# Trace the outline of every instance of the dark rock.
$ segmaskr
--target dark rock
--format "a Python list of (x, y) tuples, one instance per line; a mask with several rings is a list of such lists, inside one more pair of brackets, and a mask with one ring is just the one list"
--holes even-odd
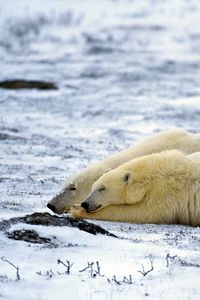
[(56, 226), (66, 226), (79, 228), (79, 229), (95, 235), (99, 233), (105, 235), (116, 237), (115, 235), (111, 233), (99, 226), (92, 223), (90, 223), (84, 220), (78, 220), (73, 218), (69, 216), (61, 217), (55, 216), (57, 215), (52, 215), (48, 213), (33, 213), (33, 214), (25, 216), (24, 219), (25, 223), (35, 225), (42, 225), (49, 226), (47, 225)]
[(9, 228), (11, 224), (9, 220), (4, 220), (0, 222), (0, 231), (4, 231)]
[(24, 140), (26, 139), (22, 137), (14, 134), (9, 134), (0, 132), (0, 140)]
[(0, 88), (7, 89), (32, 89), (49, 90), (56, 90), (59, 88), (52, 82), (43, 81), (31, 80), (8, 80), (0, 82)]
[(0, 133), (0, 140), (4, 140), (9, 139), (10, 136), (9, 135), (4, 133)]
[(84, 223), (81, 221), (79, 221), (78, 226), (79, 229), (90, 233), (96, 235), (98, 233), (105, 235), (116, 237), (115, 235), (109, 232), (101, 227), (96, 225), (92, 223), (89, 223), (84, 221)]
[(90, 223), (84, 220), (78, 220), (73, 218), (69, 216), (59, 217), (61, 216), (52, 215), (48, 213), (32, 213), (34, 214), (27, 215), (23, 217), (12, 218), (8, 220), (4, 220), (0, 222), (0, 230), (4, 230), (2, 231), (8, 230), (10, 226), (19, 223), (24, 223), (33, 225), (54, 226), (63, 226), (74, 227), (86, 232), (96, 235), (97, 234), (101, 234), (114, 237), (118, 237), (113, 234), (99, 226), (92, 223)]
[(50, 238), (42, 237), (40, 237), (38, 233), (36, 231), (32, 230), (27, 230), (24, 229), (20, 230), (15, 230), (11, 232), (7, 233), (7, 236), (12, 239), (17, 240), (21, 240), (32, 243), (43, 244), (52, 244)]

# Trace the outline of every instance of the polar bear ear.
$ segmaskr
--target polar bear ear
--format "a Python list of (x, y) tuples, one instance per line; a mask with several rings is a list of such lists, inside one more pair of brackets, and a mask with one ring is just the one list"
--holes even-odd
[(124, 179), (122, 180), (128, 184), (132, 184), (133, 180), (133, 173), (130, 171), (128, 171), (124, 173), (122, 178)]

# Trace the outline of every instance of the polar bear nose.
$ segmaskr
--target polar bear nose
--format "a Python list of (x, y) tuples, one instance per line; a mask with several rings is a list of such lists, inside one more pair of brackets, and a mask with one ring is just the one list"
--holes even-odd
[(55, 206), (51, 205), (53, 204), (48, 203), (47, 206), (48, 208), (54, 212), (55, 212)]
[(81, 204), (81, 208), (82, 207), (86, 210), (88, 210), (89, 206), (90, 205), (86, 202), (82, 202)]

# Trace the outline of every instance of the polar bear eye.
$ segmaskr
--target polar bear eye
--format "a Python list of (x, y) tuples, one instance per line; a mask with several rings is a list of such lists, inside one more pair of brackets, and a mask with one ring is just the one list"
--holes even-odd
[(98, 190), (100, 192), (105, 190), (106, 189), (105, 186), (101, 186)]

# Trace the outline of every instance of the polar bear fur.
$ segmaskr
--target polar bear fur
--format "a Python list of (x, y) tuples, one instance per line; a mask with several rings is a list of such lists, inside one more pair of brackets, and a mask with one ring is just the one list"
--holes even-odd
[(145, 155), (158, 152), (165, 150), (175, 149), (180, 150), (188, 154), (195, 152), (200, 151), (200, 134), (193, 134), (186, 131), (176, 129), (160, 133), (149, 138), (142, 142), (137, 145), (113, 155), (99, 162), (93, 164), (88, 167), (81, 172), (71, 177), (67, 182), (63, 190), (50, 201), (47, 206), (55, 212), (59, 214), (69, 210), (75, 203), (81, 203), (86, 197), (90, 191), (93, 183), (106, 172), (111, 170), (132, 159)]
[(82, 203), (82, 207), (87, 208), (87, 211), (79, 207), (75, 206), (72, 210), (72, 214), (77, 217), (114, 221), (137, 223), (178, 224), (182, 224), (195, 226), (200, 224), (200, 152), (188, 156), (177, 150), (172, 150), (141, 157), (130, 161), (100, 177), (93, 185), (91, 191), (86, 200)]

